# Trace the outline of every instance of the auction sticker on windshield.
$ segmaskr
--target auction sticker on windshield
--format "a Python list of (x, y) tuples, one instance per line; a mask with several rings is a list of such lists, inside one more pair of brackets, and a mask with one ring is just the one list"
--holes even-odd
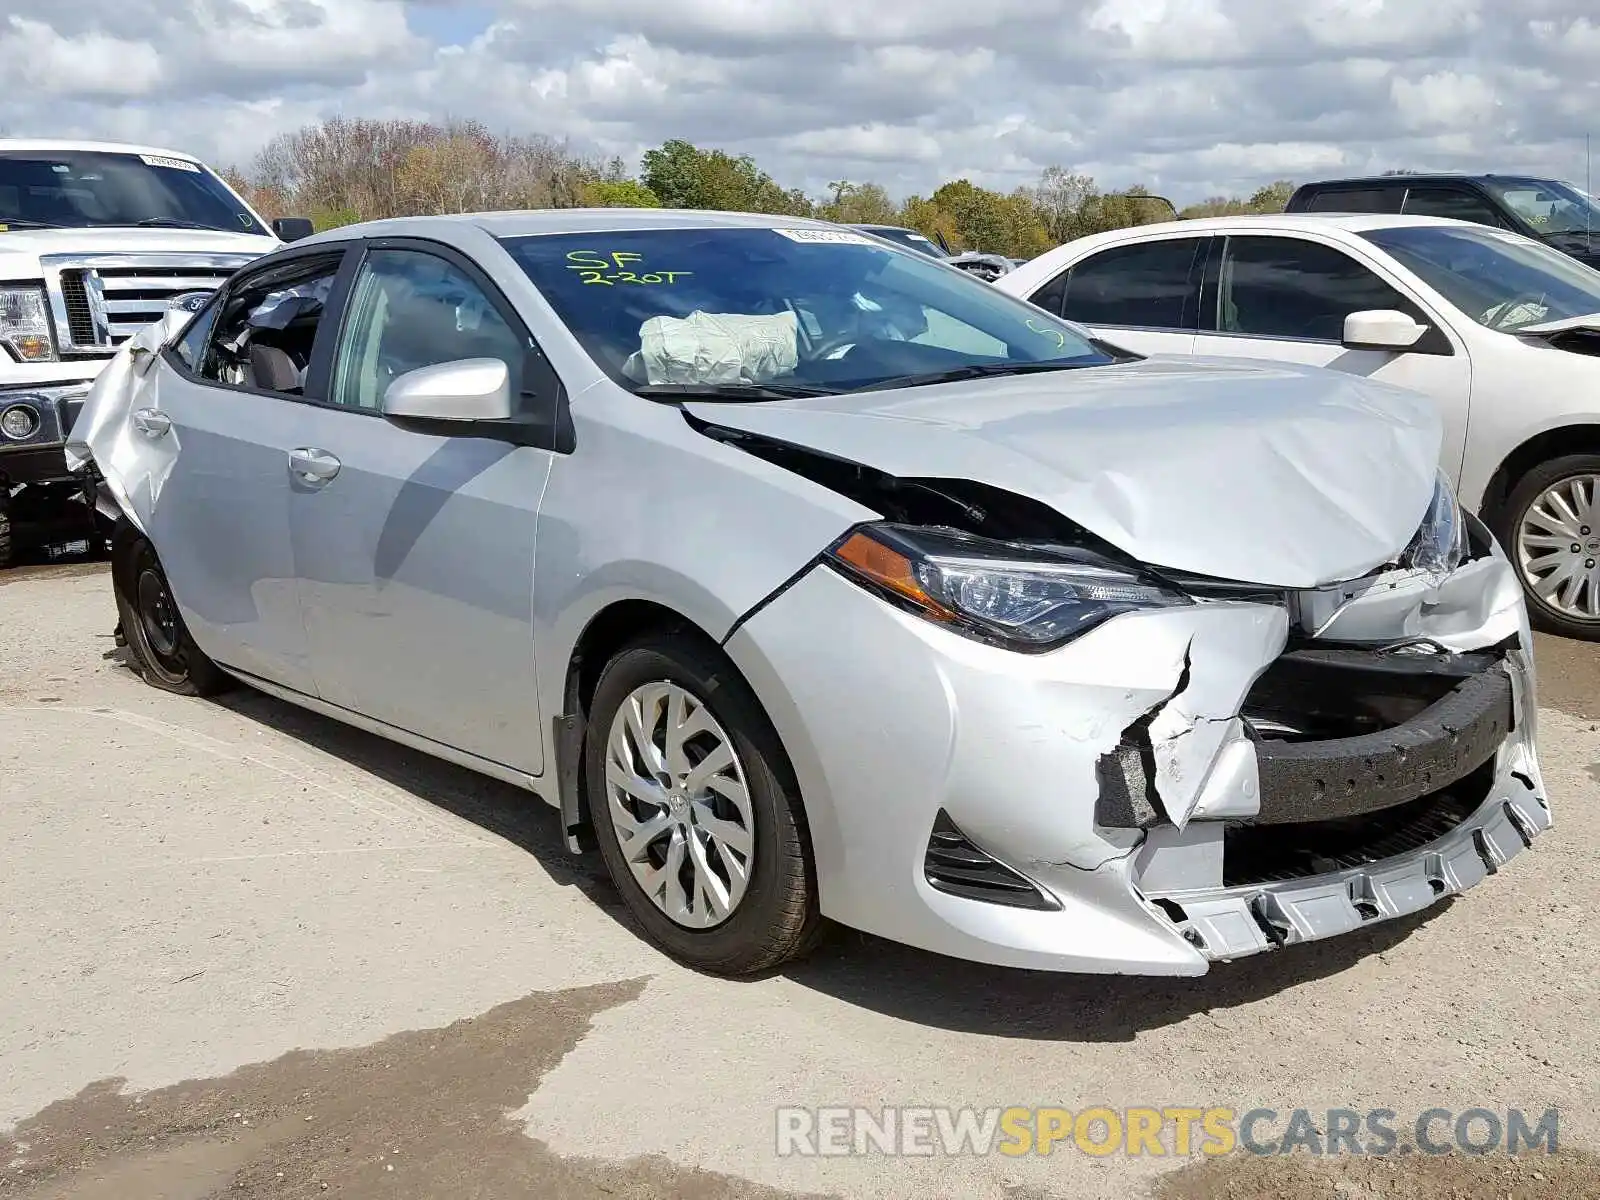
[(140, 154), (140, 158), (146, 165), (187, 171), (199, 174), (200, 169), (197, 165), (186, 160), (156, 155)]
[(874, 239), (862, 234), (840, 230), (790, 229), (776, 228), (771, 231), (794, 241), (804, 243), (847, 244), (873, 246), (881, 244)]

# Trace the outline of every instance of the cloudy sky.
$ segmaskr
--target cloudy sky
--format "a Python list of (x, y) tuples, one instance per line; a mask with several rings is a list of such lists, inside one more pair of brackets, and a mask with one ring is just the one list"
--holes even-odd
[(640, 150), (675, 136), (751, 154), (784, 184), (821, 192), (830, 179), (878, 180), (899, 196), (962, 175), (995, 187), (1027, 182), (1050, 163), (1089, 172), (1110, 188), (1142, 181), (1181, 203), (1270, 181), (1396, 167), (1539, 171), (1584, 183), (1586, 135), (1600, 110), (1600, 9), (1595, 0), (777, 0), (47, 0), (5, 0), (0, 27), (0, 130), (12, 136), (70, 135), (147, 141), (190, 149), (220, 165), (245, 161), (273, 134), (325, 116), (474, 116), (503, 131), (546, 133), (636, 163)]

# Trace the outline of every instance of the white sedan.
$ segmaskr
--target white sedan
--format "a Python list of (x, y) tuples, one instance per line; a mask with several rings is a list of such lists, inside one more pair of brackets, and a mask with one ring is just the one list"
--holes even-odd
[(1308, 214), (1204, 219), (1144, 226), (1083, 238), (1048, 252), (995, 281), (994, 286), (1097, 331), (1118, 345), (1143, 354), (1195, 354), (1312, 364), (1416, 389), (1438, 402), (1446, 425), (1441, 466), (1456, 483), (1462, 505), (1479, 513), (1507, 549), (1527, 591), (1532, 622), (1545, 630), (1600, 641), (1600, 273), (1550, 248), (1513, 233), (1446, 219), (1377, 215)]

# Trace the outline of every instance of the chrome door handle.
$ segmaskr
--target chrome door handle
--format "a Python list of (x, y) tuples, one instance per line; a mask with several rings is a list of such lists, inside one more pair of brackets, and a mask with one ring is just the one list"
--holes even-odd
[(309, 482), (325, 482), (334, 478), (340, 470), (341, 463), (335, 456), (321, 449), (308, 447), (290, 450), (290, 468), (296, 475)]
[(147, 438), (158, 439), (165, 436), (170, 432), (172, 424), (171, 419), (165, 414), (153, 407), (136, 410), (131, 416), (135, 428)]

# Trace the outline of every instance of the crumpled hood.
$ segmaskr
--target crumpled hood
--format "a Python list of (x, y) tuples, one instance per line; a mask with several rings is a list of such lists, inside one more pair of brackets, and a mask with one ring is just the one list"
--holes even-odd
[(685, 409), (706, 422), (790, 442), (905, 478), (965, 478), (1035, 498), (1117, 547), (1153, 566), (1250, 583), (1300, 589), (1357, 577), (1390, 560), (1411, 541), (1432, 498), (1441, 448), (1441, 421), (1431, 401), (1416, 393), (1320, 368), (1219, 359), (1154, 357), (1137, 363), (833, 397), (761, 403), (686, 403)]

